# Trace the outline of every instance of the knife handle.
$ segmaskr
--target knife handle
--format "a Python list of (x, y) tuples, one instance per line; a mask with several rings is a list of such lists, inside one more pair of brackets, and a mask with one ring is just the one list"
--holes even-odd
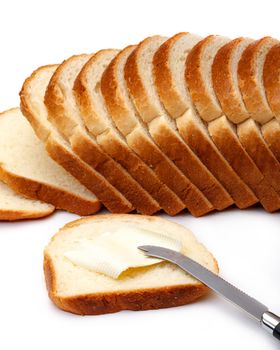
[(262, 326), (268, 331), (276, 338), (279, 340), (280, 340), (280, 317), (268, 311), (263, 314), (261, 321)]

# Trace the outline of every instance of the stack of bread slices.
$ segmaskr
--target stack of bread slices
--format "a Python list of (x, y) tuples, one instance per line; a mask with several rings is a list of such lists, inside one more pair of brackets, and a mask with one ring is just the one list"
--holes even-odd
[[(188, 33), (180, 33), (170, 38), (155, 36), (147, 38), (137, 45), (129, 46), (122, 50), (108, 49), (91, 54), (82, 54), (70, 57), (61, 64), (41, 67), (33, 72), (25, 82), (20, 93), (21, 108), (7, 111), (0, 116), (0, 179), (12, 189), (10, 203), (15, 202), (15, 208), (8, 208), (7, 218), (13, 219), (21, 200), (23, 210), (30, 197), (32, 205), (43, 205), (38, 200), (48, 203), (49, 207), (37, 208), (44, 216), (56, 207), (81, 215), (93, 214), (103, 206), (113, 213), (127, 213), (135, 211), (142, 214), (151, 215), (161, 210), (170, 215), (174, 215), (186, 209), (194, 216), (201, 216), (215, 210), (221, 211), (233, 205), (243, 210), (258, 203), (268, 212), (276, 212), (280, 206), (280, 43), (269, 36), (256, 41), (248, 38), (231, 39), (214, 35), (204, 38)], [(0, 187), (0, 196), (7, 196), (7, 187)], [(25, 216), (21, 213), (18, 218)]]

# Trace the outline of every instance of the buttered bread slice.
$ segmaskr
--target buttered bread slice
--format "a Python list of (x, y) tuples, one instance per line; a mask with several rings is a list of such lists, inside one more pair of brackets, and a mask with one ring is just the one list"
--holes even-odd
[(60, 308), (66, 311), (83, 315), (93, 315), (116, 312), (123, 310), (140, 310), (164, 308), (182, 305), (192, 302), (205, 294), (208, 290), (206, 286), (171, 263), (161, 261), (160, 259), (148, 258), (137, 247), (144, 244), (150, 244), (162, 246), (179, 251), (216, 273), (218, 273), (218, 266), (216, 261), (203, 245), (199, 243), (191, 232), (182, 226), (157, 217), (153, 217), (134, 215), (104, 215), (77, 220), (63, 227), (53, 238), (45, 250), (44, 257), (44, 268), (47, 286), (51, 300)]

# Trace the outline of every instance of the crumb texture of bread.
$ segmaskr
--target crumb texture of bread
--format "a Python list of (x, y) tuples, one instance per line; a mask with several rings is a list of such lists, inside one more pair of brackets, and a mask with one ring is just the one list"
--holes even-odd
[(0, 143), (0, 164), (0, 177), (12, 188), (16, 191), (30, 198), (42, 200), (53, 205), (57, 208), (67, 210), (82, 215), (88, 215), (95, 212), (100, 206), (96, 199), (96, 197), (71, 176), (49, 156), (45, 149), (43, 144), (36, 136), (32, 128), (19, 109), (16, 108), (5, 112), (0, 115), (0, 128), (1, 132)]
[(41, 202), (41, 201), (29, 199), (15, 192), (3, 182), (0, 180), (0, 221), (13, 221), (27, 219), (32, 219), (44, 217), (52, 214), (55, 209), (52, 205)]
[(126, 225), (161, 233), (163, 229), (165, 234), (182, 241), (184, 254), (197, 261), (215, 273), (218, 273), (218, 266), (216, 260), (206, 249), (203, 245), (199, 243), (191, 232), (182, 226), (157, 217), (151, 217), (135, 215), (101, 215), (97, 217), (90, 217), (72, 222), (63, 227), (53, 238), (45, 250), (44, 257), (44, 267), (46, 282), (50, 298), (59, 308), (73, 313), (85, 315), (93, 315), (116, 312), (123, 310), (142, 310), (164, 308), (187, 304), (194, 301), (206, 293), (208, 289), (201, 283), (172, 264), (165, 262), (149, 267), (136, 269), (117, 279), (112, 278), (81, 267), (74, 264), (64, 257), (64, 252), (76, 246), (76, 242), (82, 239), (90, 239), (103, 232), (114, 231)]

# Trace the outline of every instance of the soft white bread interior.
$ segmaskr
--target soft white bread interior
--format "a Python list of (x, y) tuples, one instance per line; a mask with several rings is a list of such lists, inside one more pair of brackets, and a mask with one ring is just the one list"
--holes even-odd
[(49, 215), (55, 210), (54, 206), (42, 202), (37, 200), (28, 199), (19, 194), (15, 192), (3, 182), (1, 180), (0, 183), (0, 220), (12, 221), (26, 219), (32, 219), (44, 217)]
[(16, 191), (28, 197), (41, 200), (54, 205), (57, 208), (64, 209), (82, 215), (87, 215), (96, 211), (100, 206), (95, 196), (84, 187), (74, 178), (53, 160), (49, 156), (45, 149), (43, 144), (36, 136), (31, 126), (21, 113), (20, 109), (16, 108), (5, 112), (0, 115), (0, 177), (12, 188)]
[[(167, 262), (162, 262), (158, 264), (128, 270), (118, 278), (113, 278), (106, 275), (81, 266), (74, 263), (66, 257), (67, 253), (85, 242), (93, 243), (97, 236), (106, 233), (107, 237), (118, 229), (121, 234), (121, 229), (132, 227), (137, 229), (150, 231), (160, 235), (164, 235), (181, 243), (181, 252), (214, 272), (218, 273), (217, 262), (204, 246), (200, 244), (189, 230), (179, 225), (160, 218), (134, 215), (105, 215), (77, 220), (64, 226), (53, 238), (45, 250), (44, 257), (44, 269), (49, 295), (53, 302), (63, 310), (79, 314), (86, 314), (91, 315), (115, 312), (123, 310), (140, 310), (161, 308), (182, 305), (193, 301), (205, 294), (208, 290), (204, 285), (174, 265)], [(124, 261), (127, 256), (123, 256)]]

